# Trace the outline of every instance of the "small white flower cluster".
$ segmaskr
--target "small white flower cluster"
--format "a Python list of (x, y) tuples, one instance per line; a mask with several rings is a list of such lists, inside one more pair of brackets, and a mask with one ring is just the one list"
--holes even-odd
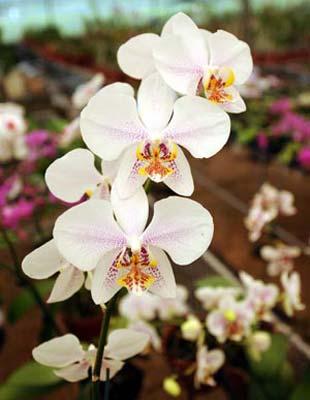
[(261, 236), (265, 227), (277, 217), (280, 215), (291, 216), (296, 213), (296, 209), (294, 205), (294, 196), (290, 191), (279, 190), (270, 184), (265, 182), (254, 196), (252, 203), (245, 221), (245, 225), (249, 232), (249, 239), (253, 242), (257, 241)]
[(27, 125), (24, 116), (24, 108), (14, 103), (1, 103), (0, 106), (0, 163), (8, 162), (14, 160), (21, 160), (26, 158), (27, 154), (27, 148), (25, 140), (25, 136)]

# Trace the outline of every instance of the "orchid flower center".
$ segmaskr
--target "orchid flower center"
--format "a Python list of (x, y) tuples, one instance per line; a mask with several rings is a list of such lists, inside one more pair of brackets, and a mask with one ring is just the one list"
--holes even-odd
[(234, 71), (228, 67), (218, 68), (208, 69), (203, 79), (203, 85), (204, 93), (207, 99), (215, 103), (224, 103), (232, 101), (233, 97), (229, 89), (230, 86), (234, 84), (235, 78)]
[(141, 246), (139, 250), (128, 248), (123, 249), (121, 253), (116, 258), (113, 266), (126, 273), (117, 280), (118, 285), (125, 287), (136, 294), (141, 294), (149, 288), (154, 282), (156, 278), (152, 272), (157, 266), (157, 261), (153, 259), (149, 250), (145, 246)]
[(136, 155), (138, 163), (138, 173), (141, 175), (146, 175), (152, 180), (156, 182), (161, 182), (168, 176), (172, 174), (176, 171), (176, 167), (175, 162), (178, 153), (176, 144), (165, 141), (156, 140), (154, 141), (150, 141), (144, 142), (139, 144), (136, 150)]
[(224, 313), (224, 316), (227, 321), (232, 323), (236, 321), (237, 316), (235, 311), (231, 309), (227, 309)]

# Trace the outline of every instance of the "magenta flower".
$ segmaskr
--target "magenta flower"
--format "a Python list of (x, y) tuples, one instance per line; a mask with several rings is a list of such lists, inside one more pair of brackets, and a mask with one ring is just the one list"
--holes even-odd
[(27, 158), (29, 161), (33, 161), (37, 160), (41, 158), (52, 158), (56, 157), (57, 153), (57, 143), (56, 138), (51, 135), (48, 131), (42, 130), (37, 130), (39, 131), (34, 131), (26, 135), (26, 142), (29, 150), (29, 154)]
[(301, 166), (306, 169), (309, 170), (310, 170), (310, 146), (306, 147), (305, 147), (300, 150), (297, 156), (297, 159)]
[(282, 98), (278, 100), (277, 100), (270, 105), (269, 109), (270, 113), (275, 114), (284, 114), (292, 110), (292, 103), (290, 99), (288, 98)]
[(24, 220), (28, 218), (33, 214), (34, 210), (34, 204), (32, 200), (21, 199), (14, 203), (5, 205), (2, 210), (2, 221), (3, 225), (7, 228), (16, 228), (20, 222), (20, 221)]
[(256, 137), (258, 147), (262, 150), (266, 150), (268, 148), (269, 142), (267, 135), (263, 132), (259, 132), (261, 133), (258, 133), (257, 138)]

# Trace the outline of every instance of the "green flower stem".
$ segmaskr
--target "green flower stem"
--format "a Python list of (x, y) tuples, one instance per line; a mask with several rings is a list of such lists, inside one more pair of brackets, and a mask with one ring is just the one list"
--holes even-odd
[[(107, 303), (105, 313), (102, 320), (101, 328), (98, 346), (95, 363), (92, 376), (94, 400), (100, 400), (100, 375), (104, 353), (104, 350), (107, 343), (107, 339), (110, 321), (118, 296), (119, 292), (111, 298), (111, 300)], [(107, 377), (105, 391), (104, 400), (108, 400), (109, 396), (109, 373), (107, 370)]]
[(9, 250), (13, 263), (14, 269), (9, 268), (17, 277), (20, 283), (28, 289), (31, 293), (41, 310), (44, 320), (48, 322), (53, 329), (56, 334), (62, 334), (62, 330), (59, 327), (55, 321), (53, 316), (50, 311), (40, 294), (35, 285), (25, 277), (22, 271), (17, 253), (13, 243), (10, 238), (7, 232), (4, 228), (0, 226), (0, 230), (4, 240)]

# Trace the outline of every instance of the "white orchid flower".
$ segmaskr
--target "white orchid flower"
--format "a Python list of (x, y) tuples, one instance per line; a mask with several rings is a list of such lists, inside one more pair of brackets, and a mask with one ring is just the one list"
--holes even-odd
[(75, 90), (72, 96), (72, 103), (74, 107), (78, 110), (80, 110), (84, 107), (85, 107), (88, 102), (93, 95), (101, 88), (104, 83), (105, 79), (104, 75), (101, 73), (97, 73), (99, 74), (94, 75), (89, 81), (78, 86)]
[(250, 333), (251, 326), (254, 321), (254, 314), (245, 301), (236, 301), (232, 296), (225, 296), (220, 302), (218, 308), (210, 312), (207, 317), (206, 322), (207, 327), (210, 333), (217, 338), (218, 341), (222, 343), (229, 339), (235, 341), (240, 341)]
[(119, 303), (119, 311), (120, 315), (131, 321), (143, 320), (146, 321), (151, 321), (155, 319), (157, 315), (158, 307), (158, 302), (159, 298), (151, 293), (147, 292), (142, 296), (137, 296), (132, 293), (129, 293), (122, 297)]
[(264, 183), (254, 197), (252, 203), (245, 221), (245, 225), (249, 232), (249, 239), (254, 242), (259, 239), (265, 226), (273, 220), (280, 214), (281, 215), (290, 216), (296, 214), (296, 209), (294, 206), (294, 196), (291, 192), (279, 190), (268, 183)]
[(253, 68), (253, 64), (249, 46), (230, 33), (220, 30), (213, 33), (203, 29), (199, 29), (191, 19), (183, 13), (174, 16), (170, 21), (169, 28), (166, 27), (167, 34), (163, 35), (153, 51), (156, 68), (168, 85), (178, 93), (191, 95), (202, 94), (210, 101), (218, 105), (228, 112), (237, 113), (245, 111), (246, 107), (235, 85), (240, 85), (247, 81), (251, 74)]
[(259, 320), (270, 320), (270, 311), (276, 304), (278, 300), (279, 290), (277, 286), (273, 284), (265, 284), (261, 280), (257, 280), (253, 279), (250, 275), (244, 272), (240, 272), (240, 278), (245, 288), (246, 292), (246, 297), (245, 301), (248, 305), (253, 311)]
[(206, 385), (215, 386), (216, 384), (213, 376), (223, 365), (225, 362), (225, 355), (223, 351), (219, 349), (208, 350), (207, 346), (202, 346), (198, 349), (196, 359), (197, 367), (194, 380), (195, 382), (195, 387), (199, 388), (201, 384)]
[(286, 271), (281, 276), (281, 282), (284, 289), (283, 298), (283, 304), (284, 310), (289, 317), (293, 316), (295, 311), (305, 310), (305, 306), (301, 300), (301, 287), (300, 276), (298, 272), (294, 272), (289, 275)]
[(135, 195), (125, 200), (121, 200), (112, 186), (111, 203), (105, 200), (94, 200), (85, 202), (68, 210), (57, 219), (54, 230), (54, 237), (58, 248), (63, 256), (71, 263), (86, 271), (95, 268), (92, 284), (92, 297), (96, 304), (106, 303), (121, 287), (125, 287), (130, 291), (140, 294), (149, 289), (154, 293), (164, 297), (173, 297), (177, 294), (174, 276), (171, 265), (164, 251), (168, 253), (174, 262), (180, 265), (185, 265), (191, 263), (203, 254), (209, 246), (213, 233), (213, 222), (210, 213), (198, 203), (188, 199), (172, 197), (155, 202), (153, 219), (145, 230), (148, 217), (148, 202), (147, 197), (143, 189), (138, 190)]
[(169, 19), (163, 28), (160, 36), (150, 33), (141, 34), (130, 39), (119, 48), (117, 56), (118, 62), (122, 70), (132, 78), (143, 79), (157, 70), (169, 86), (177, 92), (183, 94), (195, 95), (201, 92), (206, 98), (222, 107), (227, 111), (237, 113), (245, 111), (245, 105), (236, 87), (246, 82), (252, 73), (253, 65), (251, 54), (248, 45), (231, 34), (222, 30), (212, 33), (203, 29), (199, 29), (191, 19), (183, 13), (178, 13)]
[[(76, 382), (88, 378), (89, 369), (94, 367), (97, 350), (94, 345), (90, 345), (87, 350), (84, 350), (77, 337), (71, 334), (66, 335), (52, 339), (43, 343), (32, 350), (33, 358), (40, 364), (50, 367), (55, 368), (54, 374), (70, 382)], [(107, 345), (104, 350), (104, 356), (101, 367), (100, 380), (105, 381), (108, 368), (110, 378), (113, 378), (118, 371), (122, 368), (124, 364), (123, 360), (130, 358), (142, 352), (147, 344), (148, 340), (148, 336), (143, 333), (130, 330), (131, 329), (119, 329), (109, 333)]]
[(180, 328), (181, 330), (182, 338), (186, 340), (195, 342), (199, 339), (203, 331), (203, 326), (199, 319), (194, 315), (189, 315), (186, 320), (182, 323)]
[(86, 149), (79, 148), (71, 151), (53, 162), (46, 171), (45, 179), (48, 187), (54, 196), (66, 202), (78, 202), (85, 194), (91, 198), (98, 198), (109, 199), (110, 193), (110, 187), (116, 175), (119, 165), (119, 160), (107, 162), (102, 161), (101, 164), (102, 173), (99, 173), (94, 164), (95, 160), (93, 153)]
[(204, 286), (206, 287), (201, 287), (195, 290), (195, 296), (201, 303), (204, 309), (208, 311), (217, 307), (218, 307), (220, 301), (223, 297), (228, 296), (237, 297), (241, 292), (239, 288), (235, 287), (216, 287)]
[(227, 114), (217, 107), (198, 97), (186, 96), (179, 98), (175, 103), (175, 96), (173, 92), (162, 80), (156, 72), (143, 80), (139, 88), (137, 104), (133, 96), (121, 94), (106, 94), (106, 88), (102, 89), (90, 100), (86, 108), (81, 112), (81, 128), (83, 139), (90, 149), (104, 160), (113, 160), (117, 158), (125, 151), (116, 180), (116, 184), (121, 197), (129, 197), (149, 178), (156, 182), (163, 182), (178, 194), (189, 196), (193, 191), (193, 181), (189, 164), (179, 145), (184, 147), (196, 158), (210, 157), (218, 152), (224, 145), (228, 138), (230, 130), (230, 120)]
[(51, 240), (33, 251), (25, 257), (22, 263), (22, 269), (26, 275), (34, 279), (45, 279), (50, 277), (57, 273), (59, 273), (47, 302), (52, 303), (66, 300), (81, 289), (85, 281), (84, 272), (74, 266), (68, 262), (62, 257), (57, 248), (54, 240)]
[(23, 108), (16, 104), (12, 103), (1, 103), (0, 106), (0, 162), (7, 162), (13, 159), (21, 160), (25, 158), (27, 155), (28, 150), (26, 144), (24, 135), (26, 131), (27, 127), (23, 114)]
[(268, 262), (267, 271), (270, 276), (275, 276), (279, 275), (283, 272), (289, 272), (293, 269), (294, 265), (294, 258), (301, 256), (301, 248), (294, 246), (288, 246), (281, 243), (275, 247), (266, 245), (261, 248), (260, 253), (262, 259)]
[(177, 285), (176, 290), (176, 294), (175, 298), (171, 298), (167, 299), (158, 298), (158, 316), (160, 320), (165, 321), (178, 317), (182, 317), (188, 313), (189, 307), (187, 303), (188, 297), (188, 291), (185, 287), (181, 285)]

